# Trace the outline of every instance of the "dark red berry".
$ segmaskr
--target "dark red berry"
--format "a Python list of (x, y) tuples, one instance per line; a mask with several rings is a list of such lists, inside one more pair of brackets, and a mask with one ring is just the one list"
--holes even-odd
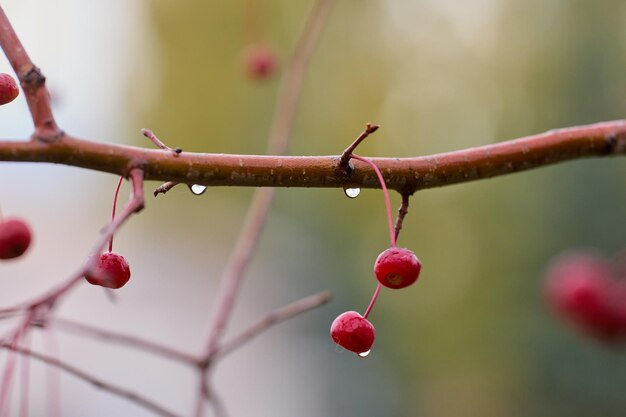
[(374, 268), (374, 272), (377, 279), (383, 286), (394, 289), (399, 289), (407, 287), (413, 284), (418, 278), (421, 268), (421, 264), (419, 260), (411, 250), (404, 248), (391, 247), (380, 254), (376, 260)]
[(337, 344), (350, 351), (359, 354), (370, 351), (375, 339), (375, 330), (372, 324), (358, 313), (354, 311), (349, 311), (341, 314), (334, 320), (331, 326), (330, 332), (332, 340)]
[(546, 273), (545, 289), (545, 297), (549, 305), (559, 316), (568, 321), (583, 331), (604, 341), (613, 341), (619, 339), (626, 339), (626, 289), (623, 282), (616, 279), (610, 263), (594, 255), (586, 253), (573, 253), (556, 258)]
[(10, 259), (18, 257), (24, 254), (28, 248), (31, 242), (32, 236), (30, 229), (24, 221), (17, 219), (7, 219), (7, 220), (0, 222), (0, 259)]
[(101, 255), (93, 274), (89, 274), (85, 275), (86, 280), (91, 284), (113, 289), (117, 289), (122, 287), (129, 281), (131, 273), (128, 263), (124, 257), (116, 253), (110, 252), (106, 252)]
[(11, 75), (4, 73), (0, 73), (0, 106), (12, 102), (19, 94), (19, 90), (17, 84), (15, 80)]
[(245, 52), (244, 61), (246, 73), (253, 79), (265, 79), (271, 77), (276, 72), (278, 65), (278, 60), (274, 52), (269, 47), (259, 44), (250, 46)]

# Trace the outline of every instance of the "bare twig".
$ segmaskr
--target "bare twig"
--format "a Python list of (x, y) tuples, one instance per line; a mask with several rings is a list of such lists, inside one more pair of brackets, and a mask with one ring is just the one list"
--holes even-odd
[(410, 195), (405, 193), (401, 194), (402, 200), (401, 205), (398, 210), (398, 214), (396, 220), (394, 231), (396, 240), (397, 241), (400, 232), (402, 228), (404, 218), (408, 214), (408, 210), (410, 201)]
[(378, 125), (372, 125), (368, 122), (365, 129), (355, 140), (352, 144), (345, 149), (340, 158), (338, 166), (338, 169), (349, 174), (347, 171), (350, 158), (353, 152), (363, 140), (364, 140), (371, 134), (377, 131), (381, 127)]
[(168, 181), (158, 187), (153, 191), (153, 195), (156, 197), (160, 194), (164, 194), (166, 193), (180, 183), (177, 182), (169, 181)]
[(164, 144), (151, 130), (143, 128), (141, 131), (143, 135), (149, 139), (158, 147), (164, 150), (171, 152), (174, 156), (178, 156), (182, 151), (182, 149), (180, 148), (172, 148)]
[(214, 359), (222, 358), (247, 343), (258, 335), (274, 326), (303, 313), (318, 307), (328, 302), (332, 299), (332, 293), (325, 291), (296, 301), (278, 309), (274, 310), (242, 332), (224, 343), (215, 353)]
[[(340, 156), (274, 156), (182, 153), (177, 159), (163, 151), (81, 140), (65, 135), (62, 139), (46, 145), (34, 142), (0, 141), (0, 161), (35, 162), (47, 162), (79, 167), (126, 176), (129, 167), (140, 163), (145, 175), (145, 180), (170, 181), (211, 186), (279, 187), (309, 187), (340, 188), (345, 185), (345, 173), (337, 173), (337, 166)], [(369, 158), (384, 173), (387, 186), (401, 193), (412, 193), (419, 190), (484, 179), (576, 159), (626, 154), (626, 119), (589, 125), (559, 129), (510, 141), (434, 155), (406, 158)], [(381, 188), (371, 167), (357, 161), (349, 182), (359, 188)]]
[(190, 364), (195, 366), (200, 361), (196, 357), (190, 354), (135, 336), (98, 328), (93, 326), (66, 319), (58, 318), (49, 321), (48, 324), (59, 330), (70, 332), (75, 334), (94, 337), (107, 341), (125, 345), (135, 348), (140, 349), (145, 352), (151, 353), (173, 360)]
[(24, 348), (13, 346), (8, 343), (0, 343), (0, 347), (5, 348), (23, 355), (27, 355), (35, 359), (62, 370), (84, 381), (89, 383), (95, 387), (131, 401), (159, 415), (167, 417), (180, 417), (179, 415), (168, 410), (149, 399), (135, 392), (107, 382), (84, 371), (55, 358)]

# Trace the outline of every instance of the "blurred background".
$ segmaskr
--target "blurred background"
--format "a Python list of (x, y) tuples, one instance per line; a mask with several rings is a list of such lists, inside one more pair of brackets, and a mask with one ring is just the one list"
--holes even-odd
[[(626, 246), (626, 165), (622, 158), (577, 161), (510, 176), (419, 192), (413, 198), (398, 244), (413, 249), (424, 265), (420, 281), (404, 291), (384, 291), (370, 317), (378, 332), (372, 355), (363, 360), (333, 345), (327, 332), (334, 317), (345, 310), (364, 310), (375, 287), (372, 265), (388, 240), (382, 192), (365, 189), (357, 199), (347, 199), (341, 190), (280, 189), (229, 329), (231, 335), (276, 307), (327, 288), (336, 295), (332, 303), (271, 330), (220, 363), (214, 376), (215, 387), (232, 416), (569, 416), (623, 416), (626, 409), (626, 357), (623, 350), (610, 349), (572, 331), (553, 319), (539, 297), (542, 275), (551, 258), (569, 248), (588, 248), (611, 257)], [(359, 148), (362, 155), (408, 157), (483, 145), (556, 128), (622, 118), (626, 112), (626, 3), (620, 0), (480, 1), (429, 0), (401, 1), (342, 0), (336, 3), (307, 76), (289, 152), (302, 155), (339, 154), (370, 121), (383, 127)], [(2, 4), (32, 58), (48, 78), (59, 124), (74, 135), (100, 141), (153, 147), (139, 132), (148, 127), (170, 146), (198, 152), (263, 153), (281, 73), (312, 3), (279, 0), (210, 2), (200, 0), (166, 1), (4, 0)], [(192, 352), (200, 351), (206, 336), (218, 280), (254, 190), (216, 187), (197, 197), (181, 186), (158, 198), (149, 197), (145, 211), (133, 218), (116, 237), (115, 250), (128, 258), (133, 276), (113, 305), (99, 288), (83, 285), (60, 307), (60, 316), (145, 337)], [(35, 244), (22, 260), (0, 264), (0, 305), (5, 306), (38, 294), (66, 278), (80, 265), (109, 216), (116, 177), (63, 166), (2, 163), (0, 167), (0, 202), (3, 214), (21, 216), (33, 225)], [(34, 335), (32, 345), (42, 351), (56, 339), (62, 359), (109, 380), (134, 389), (185, 415), (191, 413), (196, 383), (192, 369), (107, 343), (54, 332), (53, 336)], [(61, 375), (62, 416), (152, 415), (134, 404), (102, 392), (70, 376)], [(254, 81), (246, 72), (241, 58), (250, 41), (250, 9), (253, 5), (258, 26), (253, 38), (273, 47), (281, 62), (277, 77)], [(22, 96), (0, 110), (0, 138), (27, 139), (33, 128)], [(31, 415), (49, 415), (44, 368), (32, 363)], [(13, 72), (2, 55), (0, 72)], [(147, 194), (160, 184), (147, 183)]]

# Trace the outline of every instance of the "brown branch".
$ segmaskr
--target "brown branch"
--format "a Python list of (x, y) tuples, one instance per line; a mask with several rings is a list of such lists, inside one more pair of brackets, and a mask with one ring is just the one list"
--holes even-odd
[(181, 417), (178, 415), (168, 410), (149, 399), (132, 391), (107, 382), (60, 360), (28, 349), (12, 346), (8, 343), (0, 343), (0, 347), (14, 351), (22, 355), (26, 355), (54, 367), (64, 371), (84, 381), (89, 383), (95, 387), (131, 401), (159, 415), (167, 417)]
[(215, 359), (221, 358), (229, 354), (233, 351), (244, 345), (258, 335), (272, 327), (298, 315), (318, 307), (328, 302), (332, 299), (332, 293), (325, 291), (296, 301), (271, 312), (259, 320), (241, 333), (224, 343), (214, 354)]
[(56, 124), (53, 115), (48, 91), (45, 85), (45, 78), (38, 67), (33, 64), (15, 32), (2, 7), (0, 5), (0, 45), (19, 79), (28, 105), (35, 128), (34, 138), (46, 141), (52, 141), (61, 137), (63, 133)]
[[(336, 173), (340, 156), (274, 156), (184, 153), (175, 159), (163, 151), (81, 140), (67, 135), (51, 144), (32, 142), (0, 141), (0, 161), (47, 162), (79, 167), (126, 176), (130, 167), (139, 166), (144, 170), (146, 180), (168, 181), (214, 186), (277, 187), (308, 187), (339, 188), (346, 184), (345, 173)], [(387, 186), (399, 192), (411, 194), (417, 190), (443, 186), (498, 176), (576, 159), (626, 154), (626, 119), (581, 126), (559, 129), (500, 143), (434, 155), (409, 158), (370, 158), (384, 173)], [(350, 185), (363, 188), (381, 188), (373, 171), (365, 164), (356, 161), (354, 170), (349, 177)]]

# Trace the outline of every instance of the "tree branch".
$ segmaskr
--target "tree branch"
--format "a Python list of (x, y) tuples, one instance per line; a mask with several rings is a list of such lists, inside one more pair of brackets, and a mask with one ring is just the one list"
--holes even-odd
[(61, 137), (63, 133), (57, 125), (53, 117), (48, 90), (45, 85), (45, 78), (39, 68), (35, 66), (22, 45), (4, 11), (0, 5), (0, 45), (19, 79), (28, 105), (35, 128), (34, 138), (46, 141), (52, 141)]
[(332, 299), (332, 293), (325, 291), (298, 300), (271, 312), (262, 318), (245, 330), (224, 343), (214, 354), (214, 359), (219, 359), (227, 355), (238, 348), (244, 345), (261, 333), (280, 323), (305, 312), (318, 307), (328, 302)]
[[(381, 188), (373, 170), (365, 164), (355, 161), (354, 170), (349, 177), (337, 172), (340, 156), (274, 156), (193, 153), (184, 152), (175, 157), (171, 152), (87, 141), (66, 135), (54, 143), (0, 141), (0, 161), (47, 162), (79, 167), (126, 176), (130, 168), (140, 166), (144, 171), (146, 180), (168, 181), (215, 186), (339, 188), (346, 184), (363, 188)], [(410, 194), (418, 190), (489, 178), (576, 159), (626, 154), (626, 119), (581, 126), (558, 129), (509, 141), (451, 152), (410, 158), (369, 158), (383, 171), (388, 188)]]
[(200, 361), (194, 355), (157, 343), (132, 335), (106, 330), (71, 320), (59, 318), (53, 318), (47, 325), (63, 331), (85, 336), (89, 336), (107, 341), (125, 345), (164, 357), (172, 360), (190, 364), (195, 366)]
[(8, 349), (18, 353), (22, 355), (26, 355), (35, 359), (62, 370), (82, 380), (91, 384), (95, 387), (129, 400), (159, 415), (167, 417), (180, 417), (179, 415), (172, 412), (157, 404), (151, 400), (140, 395), (134, 392), (107, 382), (62, 361), (52, 357), (24, 348), (13, 346), (9, 343), (0, 343), (0, 347)]

